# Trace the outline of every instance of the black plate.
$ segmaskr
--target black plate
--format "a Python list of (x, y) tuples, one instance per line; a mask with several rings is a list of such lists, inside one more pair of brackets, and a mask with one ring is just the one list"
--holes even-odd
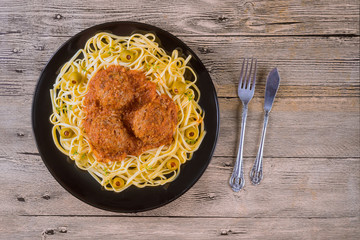
[[(68, 40), (52, 57), (43, 71), (36, 87), (32, 109), (32, 124), (38, 149), (45, 164), (53, 176), (66, 190), (79, 199), (93, 206), (106, 210), (118, 212), (135, 212), (149, 210), (166, 204), (177, 198), (190, 189), (201, 176), (207, 167), (213, 155), (219, 131), (219, 110), (216, 92), (211, 79), (205, 67), (193, 51), (180, 40), (171, 34), (159, 28), (147, 24), (132, 22), (112, 22), (91, 27), (77, 34)], [(135, 32), (152, 32), (160, 39), (162, 47), (169, 52), (176, 48), (181, 48), (184, 54), (193, 56), (190, 63), (198, 76), (197, 85), (201, 92), (201, 98), (199, 103), (206, 113), (204, 121), (207, 133), (200, 147), (193, 156), (191, 160), (182, 166), (181, 172), (177, 179), (168, 185), (156, 187), (148, 187), (141, 189), (132, 186), (120, 193), (113, 192), (104, 190), (100, 184), (86, 171), (79, 170), (74, 163), (58, 150), (53, 142), (51, 132), (52, 126), (48, 119), (52, 111), (49, 90), (53, 87), (58, 71), (62, 65), (70, 59), (78, 49), (83, 48), (89, 38), (101, 31), (107, 31), (119, 35), (130, 35)]]

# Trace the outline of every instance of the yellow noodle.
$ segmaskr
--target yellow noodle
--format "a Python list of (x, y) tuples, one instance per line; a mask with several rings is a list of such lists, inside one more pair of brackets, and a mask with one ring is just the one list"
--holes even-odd
[[(88, 40), (84, 48), (79, 50), (62, 68), (50, 92), (53, 112), (50, 118), (53, 127), (52, 134), (54, 142), (57, 148), (72, 159), (79, 168), (88, 171), (106, 190), (120, 192), (132, 185), (141, 188), (148, 186), (156, 186), (163, 185), (174, 180), (180, 174), (180, 165), (188, 161), (199, 147), (205, 135), (204, 124), (204, 112), (198, 104), (200, 92), (195, 84), (197, 77), (193, 69), (187, 65), (190, 60), (191, 56), (184, 59), (176, 49), (169, 55), (155, 41), (155, 35), (150, 33), (144, 35), (140, 34), (134, 34), (130, 36), (118, 36), (103, 32), (97, 34)], [(165, 94), (172, 98), (178, 107), (178, 123), (173, 138), (173, 142), (168, 146), (163, 146), (143, 152), (140, 156), (127, 156), (124, 160), (106, 163), (97, 161), (86, 134), (82, 126), (82, 122), (85, 116), (82, 103), (87, 91), (88, 83), (98, 70), (114, 64), (124, 66), (134, 70), (144, 71), (147, 79), (156, 83), (158, 93)], [(181, 82), (186, 84), (186, 91), (181, 94), (175, 94), (171, 89), (175, 82)], [(121, 52), (126, 50), (134, 52), (134, 59), (130, 62), (122, 61), (120, 57)], [(195, 127), (199, 130), (196, 138), (191, 140), (186, 137), (185, 132), (189, 127)], [(75, 84), (69, 81), (69, 76), (73, 71), (82, 74), (82, 80)], [(64, 128), (70, 128), (74, 134), (70, 137), (62, 137), (59, 132)], [(114, 178), (121, 178), (126, 183), (122, 186), (118, 187), (112, 183)], [(174, 170), (168, 169), (167, 164), (170, 160), (176, 162), (178, 167)], [(185, 79), (184, 73), (187, 69), (192, 75), (192, 79)]]

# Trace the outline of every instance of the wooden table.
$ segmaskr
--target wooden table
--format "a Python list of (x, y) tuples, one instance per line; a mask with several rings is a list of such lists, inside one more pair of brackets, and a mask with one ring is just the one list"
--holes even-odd
[[(33, 0), (28, 2), (17, 0), (0, 0), (0, 7), (0, 199), (0, 239), (157, 239), (161, 237), (176, 239), (255, 239), (356, 239), (360, 233), (360, 170), (359, 131), (360, 127), (359, 56), (359, 0), (312, 0), (196, 1), (187, 0), (181, 1), (98, 1), (94, 0), (50, 1)], [(35, 145), (30, 116), (33, 94), (39, 76), (47, 61), (62, 43), (81, 30), (99, 23), (119, 20), (130, 20), (152, 24), (171, 32), (191, 47), (199, 56), (209, 71), (217, 89), (221, 116), (220, 135), (214, 156), (204, 175), (187, 193), (168, 205), (151, 211), (134, 214), (118, 214), (97, 209), (78, 200), (62, 188), (49, 173), (42, 161)], [(235, 159), (240, 126), (241, 107), (236, 91), (242, 57), (258, 57), (258, 80), (254, 99), (250, 102), (244, 149), (244, 161), (247, 185), (240, 193), (234, 193), (227, 184)], [(257, 152), (262, 127), (265, 80), (268, 73), (273, 67), (278, 67), (281, 77), (281, 84), (270, 117), (264, 153), (264, 179), (259, 186), (250, 185), (248, 174)]]

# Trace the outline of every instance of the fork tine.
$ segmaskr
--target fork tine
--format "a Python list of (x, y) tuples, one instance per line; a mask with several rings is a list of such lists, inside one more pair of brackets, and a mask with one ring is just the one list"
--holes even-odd
[(245, 62), (246, 59), (244, 58), (241, 70), (240, 75), (239, 86), (238, 84), (239, 88), (241, 88), (243, 80), (243, 73)]
[(251, 77), (252, 70), (253, 64), (253, 57), (251, 60), (250, 70), (248, 76), (249, 74), (247, 82), (246, 89), (250, 89)]
[(249, 59), (244, 59), (244, 63), (246, 60), (246, 66), (244, 74), (244, 81), (242, 81), (243, 85), (242, 83), (241, 88), (246, 88), (247, 79), (248, 75), (248, 71)]
[(255, 59), (254, 71), (253, 76), (253, 81), (251, 86), (251, 90), (254, 90), (255, 88), (256, 81), (256, 77), (257, 63), (257, 59)]

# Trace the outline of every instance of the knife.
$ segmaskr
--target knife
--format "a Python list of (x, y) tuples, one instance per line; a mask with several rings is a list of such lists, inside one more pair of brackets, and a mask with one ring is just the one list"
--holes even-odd
[(275, 68), (268, 74), (265, 90), (265, 94), (264, 111), (265, 111), (263, 127), (261, 140), (256, 159), (255, 160), (254, 165), (250, 172), (250, 178), (253, 184), (257, 185), (258, 184), (259, 184), (263, 177), (262, 168), (263, 149), (264, 145), (266, 130), (268, 121), (269, 113), (271, 109), (278, 89), (280, 81), (280, 77), (277, 68)]

